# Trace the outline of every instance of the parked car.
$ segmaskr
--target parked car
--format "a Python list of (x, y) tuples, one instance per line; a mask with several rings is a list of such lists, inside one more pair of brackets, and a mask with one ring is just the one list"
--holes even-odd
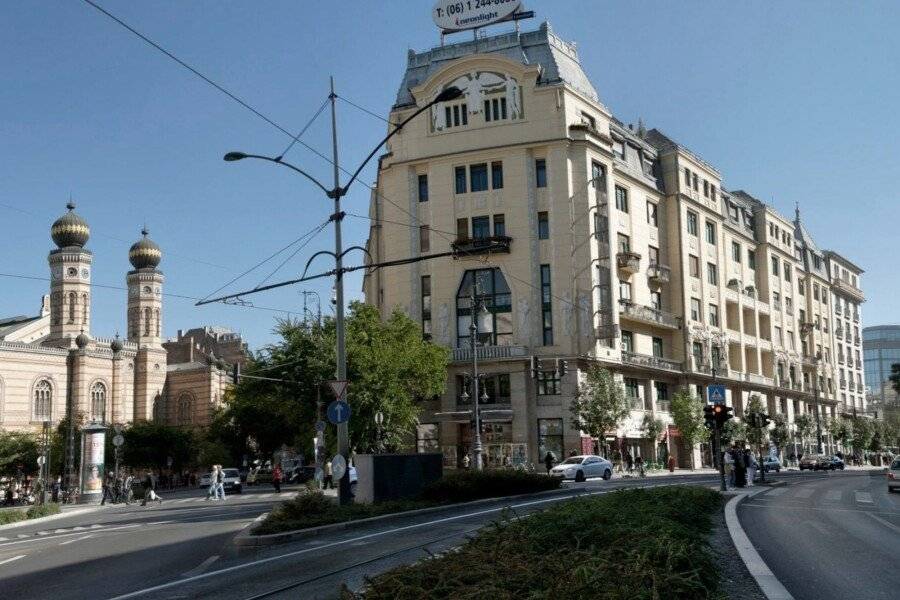
[(601, 477), (605, 480), (609, 480), (612, 477), (613, 467), (612, 463), (602, 457), (594, 455), (581, 455), (568, 458), (551, 469), (550, 475), (560, 477), (564, 479), (572, 479), (579, 483), (589, 477)]
[(246, 480), (247, 486), (258, 485), (267, 485), (272, 483), (272, 470), (267, 467), (257, 467), (249, 471)]
[[(237, 493), (242, 493), (243, 484), (242, 484), (239, 470), (235, 468), (226, 468), (223, 469), (225, 477), (224, 478), (223, 486), (225, 490)], [(212, 479), (212, 472), (201, 475), (199, 486), (202, 489), (206, 489), (211, 485)]]
[(900, 489), (900, 458), (896, 458), (892, 463), (887, 473), (888, 489), (889, 493), (894, 491)]
[(776, 472), (780, 472), (781, 466), (781, 462), (779, 458), (769, 456), (764, 458), (763, 463), (763, 467), (766, 472), (774, 471)]
[(842, 458), (835, 455), (828, 459), (829, 468), (832, 470), (844, 470), (845, 464)]
[(799, 468), (801, 471), (806, 470), (827, 470), (831, 469), (831, 462), (829, 458), (821, 454), (809, 454), (802, 457), (799, 463)]

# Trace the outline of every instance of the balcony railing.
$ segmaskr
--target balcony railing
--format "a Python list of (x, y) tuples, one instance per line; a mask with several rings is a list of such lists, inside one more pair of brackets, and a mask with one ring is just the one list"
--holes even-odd
[[(501, 359), (522, 358), (526, 356), (526, 349), (522, 346), (491, 346), (477, 346), (477, 356), (479, 360), (494, 360)], [(456, 362), (471, 361), (472, 357), (471, 348), (456, 348), (452, 349), (452, 360)]]
[(672, 314), (652, 307), (636, 304), (626, 300), (620, 300), (620, 313), (635, 320), (668, 328), (677, 329), (681, 327), (681, 319)]
[(665, 370), (670, 371), (680, 372), (682, 368), (681, 362), (661, 357), (647, 355), (626, 351), (622, 351), (622, 357), (623, 363), (628, 364)]
[(842, 292), (852, 297), (859, 302), (865, 301), (865, 297), (863, 293), (859, 288), (840, 278), (835, 278), (831, 281), (836, 292)]
[(653, 263), (648, 266), (647, 275), (651, 283), (659, 285), (669, 283), (671, 270), (668, 266)]
[(619, 252), (616, 256), (617, 266), (619, 270), (632, 274), (636, 274), (640, 269), (640, 265), (641, 255), (634, 252)]
[(773, 385), (773, 379), (760, 374), (752, 373), (744, 373), (744, 380), (750, 383), (753, 383), (761, 385), (766, 385), (770, 386)]
[(489, 253), (510, 253), (510, 246), (512, 238), (508, 236), (488, 236), (490, 237), (467, 238), (459, 238), (450, 244), (453, 251), (462, 256), (486, 254)]
[(858, 323), (860, 319), (858, 312), (853, 315), (853, 321)]

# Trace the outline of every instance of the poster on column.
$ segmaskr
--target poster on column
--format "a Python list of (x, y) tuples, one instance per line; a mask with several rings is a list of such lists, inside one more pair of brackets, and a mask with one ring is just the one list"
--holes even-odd
[(97, 494), (102, 493), (102, 486), (104, 470), (105, 433), (102, 429), (98, 431), (92, 431), (86, 428), (83, 432), (82, 465), (81, 472), (82, 481), (81, 494)]

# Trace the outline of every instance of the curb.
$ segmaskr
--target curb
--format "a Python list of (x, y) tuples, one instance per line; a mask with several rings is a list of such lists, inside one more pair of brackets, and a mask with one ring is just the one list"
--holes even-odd
[(240, 547), (268, 546), (287, 543), (371, 523), (384, 522), (451, 510), (500, 502), (510, 502), (525, 499), (568, 495), (574, 498), (584, 495), (584, 491), (567, 488), (520, 495), (483, 499), (462, 503), (457, 503), (393, 513), (366, 518), (340, 522), (303, 529), (264, 535), (253, 535), (248, 533), (267, 513), (259, 517), (233, 538), (232, 543)]
[(794, 600), (793, 597), (771, 571), (752, 544), (741, 525), (736, 513), (737, 505), (745, 499), (768, 490), (768, 488), (740, 494), (732, 497), (725, 506), (725, 514), (726, 524), (733, 543), (745, 565), (758, 584), (763, 594), (770, 600)]

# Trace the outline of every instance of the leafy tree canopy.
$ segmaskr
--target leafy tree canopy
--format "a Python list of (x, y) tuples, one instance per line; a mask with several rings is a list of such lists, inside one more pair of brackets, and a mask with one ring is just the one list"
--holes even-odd
[(621, 421), (629, 414), (629, 406), (623, 386), (615, 381), (613, 374), (609, 370), (597, 365), (590, 365), (585, 373), (584, 380), (579, 383), (571, 408), (574, 425), (592, 437), (603, 439), (607, 433), (616, 431)]

